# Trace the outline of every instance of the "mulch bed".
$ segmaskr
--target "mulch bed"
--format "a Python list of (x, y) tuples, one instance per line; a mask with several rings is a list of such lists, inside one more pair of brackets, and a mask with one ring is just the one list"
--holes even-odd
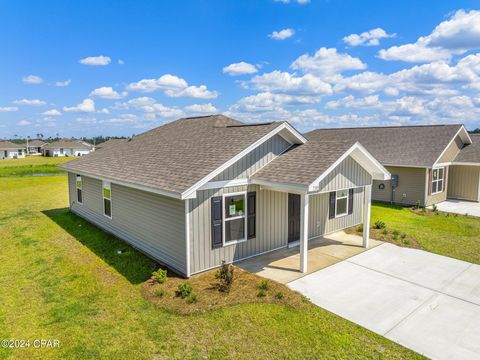
[[(370, 230), (370, 238), (391, 243), (401, 247), (406, 247), (418, 249), (422, 249), (422, 247), (415, 238), (404, 233), (387, 228), (383, 229), (378, 229), (371, 227)], [(360, 231), (359, 227), (353, 227), (345, 230), (346, 233), (362, 236), (362, 231)]]
[[(261, 303), (269, 303), (286, 305), (296, 308), (303, 308), (311, 305), (307, 298), (283, 285), (272, 280), (267, 280), (267, 289), (262, 291), (259, 286), (265, 279), (234, 266), (234, 280), (229, 292), (223, 292), (219, 290), (220, 282), (215, 276), (217, 269), (211, 270), (185, 279), (173, 274), (169, 274), (167, 281), (162, 284), (157, 283), (153, 278), (148, 280), (143, 284), (142, 291), (143, 297), (160, 308), (177, 313), (186, 314), (202, 313), (224, 307), (242, 304)], [(186, 282), (191, 285), (197, 298), (196, 302), (176, 296), (176, 291), (179, 285)]]

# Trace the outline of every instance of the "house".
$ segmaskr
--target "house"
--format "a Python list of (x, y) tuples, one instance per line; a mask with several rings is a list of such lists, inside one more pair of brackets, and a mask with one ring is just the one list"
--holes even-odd
[(42, 153), (43, 145), (44, 147), (47, 143), (45, 141), (39, 140), (30, 140), (29, 142), (28, 140), (28, 145), (27, 147), (27, 143), (22, 144), (27, 150), (27, 154), (40, 154)]
[(320, 141), (359, 141), (392, 175), (392, 181), (373, 181), (372, 198), (376, 200), (409, 205), (414, 205), (418, 203), (422, 206), (427, 206), (444, 201), (449, 197), (466, 199), (478, 201), (478, 195), (480, 160), (480, 152), (477, 145), (472, 144), (472, 139), (463, 125), (451, 125), (407, 126), (378, 127), (323, 129), (313, 130), (305, 135), (309, 140)]
[[(61, 165), (68, 173), (70, 207), (73, 212), (120, 238), (186, 277), (221, 265), (222, 261), (232, 262), (289, 246), (300, 245), (300, 271), (307, 272), (308, 240), (355, 225), (369, 223), (372, 180), (387, 180), (391, 174), (357, 141), (309, 141), (286, 121), (258, 124), (245, 124), (221, 115), (186, 118), (171, 122), (116, 145)], [(364, 246), (368, 245), (369, 228), (365, 225)]]
[(19, 144), (17, 144), (7, 141), (1, 141), (0, 139), (0, 159), (17, 158), (24, 158), (25, 156), (26, 149), (23, 145)]
[(88, 154), (94, 150), (94, 146), (86, 142), (79, 140), (60, 140), (48, 144), (43, 147), (43, 156), (82, 156)]

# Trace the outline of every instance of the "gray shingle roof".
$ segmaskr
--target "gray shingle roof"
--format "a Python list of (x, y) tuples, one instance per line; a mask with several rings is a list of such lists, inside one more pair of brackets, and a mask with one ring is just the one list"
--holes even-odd
[(98, 149), (102, 149), (113, 146), (117, 145), (125, 141), (127, 141), (127, 139), (110, 139), (106, 141), (95, 146), (97, 150)]
[(349, 149), (357, 142), (355, 141), (317, 141), (313, 140), (293, 148), (277, 158), (265, 166), (252, 176), (252, 179), (307, 186), (313, 182), (322, 174)]
[(16, 149), (15, 150), (26, 148), (25, 147), (23, 144), (16, 144), (9, 141), (0, 141), (0, 150)]
[(432, 166), (449, 143), (463, 125), (432, 125), (430, 126), (408, 126), (386, 127), (350, 128), (330, 129), (318, 129), (305, 134), (308, 140), (325, 141), (359, 141), (382, 165), (423, 166)]
[[(44, 142), (46, 141), (38, 140), (30, 140), (28, 143), (29, 146), (32, 147), (40, 147), (48, 143)], [(28, 145), (25, 143), (23, 143), (24, 146)]]
[(68, 149), (66, 148), (81, 149), (92, 149), (94, 145), (92, 145), (80, 140), (59, 140), (48, 144), (43, 147), (46, 150), (51, 150), (63, 148)]
[(472, 140), (472, 144), (468, 145), (461, 149), (461, 150), (453, 162), (472, 163), (480, 163), (480, 134), (469, 134)]
[(89, 174), (108, 178), (176, 193), (181, 193), (188, 189), (200, 180), (255, 142), (282, 124), (278, 122), (251, 126), (246, 126), (240, 122), (221, 115), (180, 119), (151, 130), (119, 144), (90, 154), (62, 165), (63, 168), (73, 172), (84, 172)]

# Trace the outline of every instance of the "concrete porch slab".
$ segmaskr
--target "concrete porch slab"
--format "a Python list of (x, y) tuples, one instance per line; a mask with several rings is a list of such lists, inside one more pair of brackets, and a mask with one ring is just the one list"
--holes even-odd
[[(362, 237), (355, 235), (347, 234), (342, 231), (319, 238), (315, 239), (309, 241), (308, 260), (308, 269), (307, 273), (300, 272), (299, 268), (300, 260), (299, 247), (288, 248), (284, 248), (237, 262), (236, 265), (245, 270), (284, 284), (300, 278), (308, 274), (312, 273), (367, 250), (362, 245)], [(382, 242), (370, 239), (369, 249), (381, 244)]]

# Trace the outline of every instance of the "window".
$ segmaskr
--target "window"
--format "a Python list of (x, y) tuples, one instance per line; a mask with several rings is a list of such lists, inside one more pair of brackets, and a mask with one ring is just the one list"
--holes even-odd
[(83, 204), (83, 196), (82, 192), (83, 186), (82, 177), (79, 175), (77, 175), (76, 178), (76, 187), (77, 197), (77, 201), (79, 204)]
[(23, 150), (22, 149), (18, 149), (18, 156), (22, 156), (23, 152)]
[(432, 194), (435, 194), (443, 192), (444, 188), (444, 177), (445, 169), (443, 168), (437, 168), (432, 170)]
[(103, 205), (104, 215), (107, 217), (112, 218), (111, 199), (111, 186), (110, 182), (103, 181)]
[(227, 243), (229, 242), (246, 240), (246, 193), (237, 193), (233, 194), (228, 194), (224, 196), (224, 242)]
[(60, 148), (60, 154), (63, 154), (64, 153), (64, 149), (62, 148)]
[(340, 190), (336, 192), (336, 207), (335, 205), (336, 211), (335, 216), (337, 217), (345, 215), (349, 214), (348, 213), (348, 203), (349, 193), (348, 189), (346, 190)]

